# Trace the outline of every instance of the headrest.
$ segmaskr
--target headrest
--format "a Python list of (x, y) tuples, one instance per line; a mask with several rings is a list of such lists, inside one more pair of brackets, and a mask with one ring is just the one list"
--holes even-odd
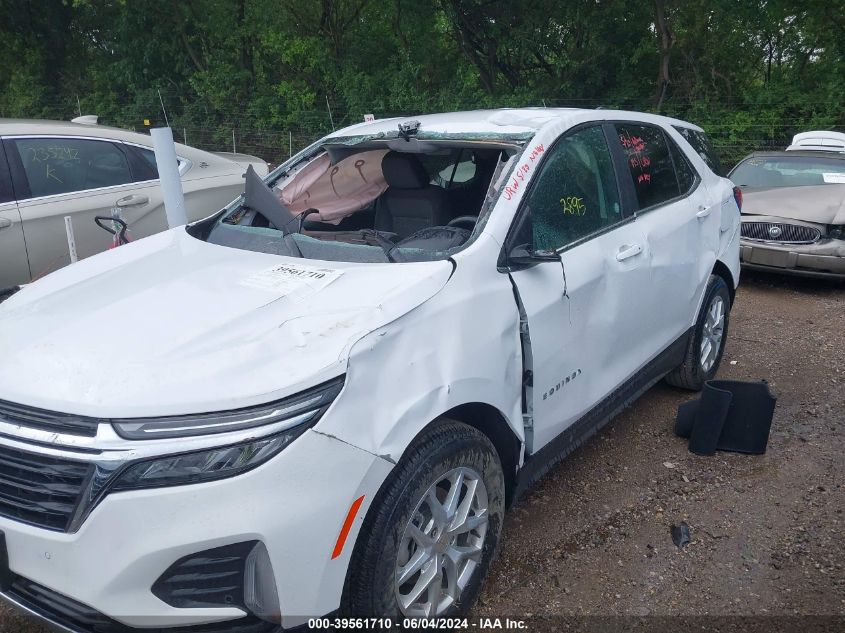
[(391, 151), (386, 154), (382, 161), (382, 172), (389, 187), (401, 189), (417, 189), (426, 187), (429, 183), (429, 178), (423, 166), (415, 155)]

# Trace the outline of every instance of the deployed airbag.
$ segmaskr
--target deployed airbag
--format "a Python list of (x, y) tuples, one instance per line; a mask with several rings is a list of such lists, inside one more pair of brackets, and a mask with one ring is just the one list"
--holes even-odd
[(319, 214), (311, 215), (308, 219), (337, 224), (345, 217), (368, 206), (388, 188), (382, 170), (382, 160), (388, 150), (373, 150), (354, 154), (332, 165), (330, 156), (326, 153), (317, 158), (285, 184), (278, 193), (282, 202), (295, 216), (311, 208), (318, 210)]

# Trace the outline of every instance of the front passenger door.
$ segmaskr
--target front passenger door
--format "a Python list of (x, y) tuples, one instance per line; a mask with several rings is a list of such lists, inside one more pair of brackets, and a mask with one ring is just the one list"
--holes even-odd
[(620, 385), (647, 361), (650, 353), (641, 342), (641, 332), (647, 327), (651, 308), (641, 298), (649, 277), (647, 243), (633, 220), (625, 211), (614, 164), (603, 125), (594, 124), (565, 133), (548, 152), (529, 189), (509, 240), (510, 244), (528, 243), (528, 250), (555, 255), (555, 260), (532, 265), (510, 266), (510, 273), (527, 320), (533, 374), (529, 402), (534, 426), (527, 431), (528, 452), (534, 452), (550, 442)]

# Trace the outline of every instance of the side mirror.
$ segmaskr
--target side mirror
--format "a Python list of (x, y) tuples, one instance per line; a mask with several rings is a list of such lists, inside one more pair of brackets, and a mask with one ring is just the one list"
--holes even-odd
[(508, 255), (508, 263), (511, 267), (522, 268), (535, 265), (544, 262), (560, 262), (560, 255), (553, 251), (534, 251), (530, 244), (518, 244), (513, 247)]

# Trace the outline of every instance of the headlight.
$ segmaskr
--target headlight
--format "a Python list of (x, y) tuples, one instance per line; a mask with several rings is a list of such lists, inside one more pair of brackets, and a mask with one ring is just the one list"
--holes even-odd
[(845, 225), (831, 225), (828, 230), (828, 236), (831, 238), (841, 240), (845, 240)]
[(111, 490), (116, 491), (197, 483), (234, 476), (256, 467), (274, 456), (305, 430), (308, 425), (301, 425), (284, 433), (246, 443), (203, 451), (163, 457), (134, 464), (122, 472), (118, 477)]
[(231, 411), (192, 415), (149, 418), (118, 419), (111, 422), (115, 430), (122, 438), (135, 440), (180, 437), (214, 434), (279, 423), (283, 423), (280, 430), (308, 423), (314, 423), (328, 407), (343, 387), (343, 376), (290, 398), (270, 404)]

